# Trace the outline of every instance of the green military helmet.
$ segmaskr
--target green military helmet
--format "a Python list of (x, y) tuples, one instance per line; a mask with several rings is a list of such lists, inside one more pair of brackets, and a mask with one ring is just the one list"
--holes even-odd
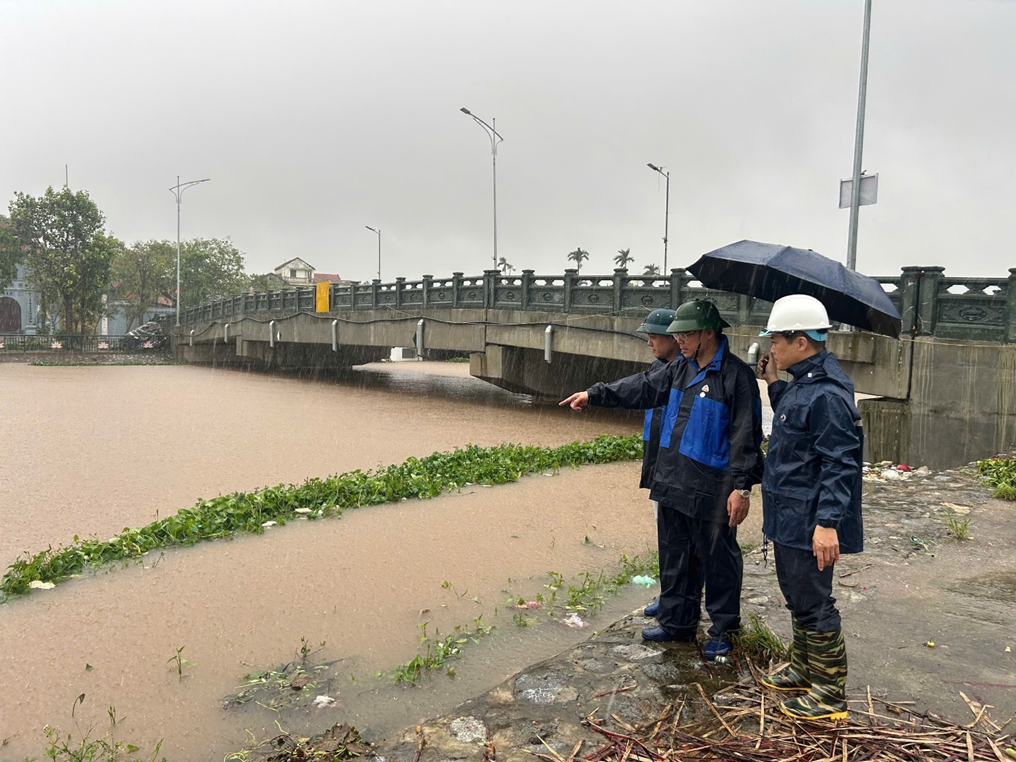
[(676, 314), (674, 310), (668, 309), (656, 309), (649, 313), (642, 324), (636, 330), (643, 333), (665, 335)]
[(673, 334), (690, 332), (707, 329), (718, 329), (730, 326), (721, 316), (714, 303), (704, 300), (693, 300), (680, 305), (676, 311), (674, 319), (668, 327), (667, 332)]

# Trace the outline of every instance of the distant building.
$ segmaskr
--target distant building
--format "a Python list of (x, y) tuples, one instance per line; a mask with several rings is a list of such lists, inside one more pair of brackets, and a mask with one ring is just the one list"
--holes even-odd
[(26, 268), (24, 264), (19, 264), (14, 279), (0, 296), (0, 334), (34, 334), (36, 330), (38, 299), (38, 293), (30, 288), (26, 279)]
[(314, 276), (315, 268), (299, 258), (294, 258), (274, 268), (274, 273), (278, 276), (288, 285), (312, 285), (315, 281)]
[(320, 273), (314, 273), (314, 283), (326, 282), (335, 283), (343, 286), (345, 285), (349, 285), (356, 282), (342, 279), (340, 275), (336, 274)]

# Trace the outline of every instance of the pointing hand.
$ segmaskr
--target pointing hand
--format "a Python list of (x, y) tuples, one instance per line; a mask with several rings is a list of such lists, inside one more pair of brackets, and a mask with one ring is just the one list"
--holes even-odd
[(574, 394), (559, 403), (559, 406), (569, 406), (572, 410), (580, 411), (589, 404), (589, 397), (588, 393), (583, 391)]

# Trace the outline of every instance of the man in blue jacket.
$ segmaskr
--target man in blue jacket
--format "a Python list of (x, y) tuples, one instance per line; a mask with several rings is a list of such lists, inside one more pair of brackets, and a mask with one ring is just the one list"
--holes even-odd
[[(774, 304), (764, 336), (772, 337), (772, 351), (759, 363), (759, 371), (767, 383), (774, 416), (763, 483), (763, 533), (774, 542), (777, 577), (792, 618), (794, 638), (790, 666), (762, 678), (762, 684), (779, 691), (809, 691), (781, 703), (782, 712), (796, 719), (845, 719), (847, 662), (840, 617), (832, 593), (833, 568), (841, 553), (859, 553), (863, 548), (861, 507), (863, 435), (852, 382), (825, 346), (826, 332), (830, 325), (824, 305), (806, 294), (783, 297)], [(790, 371), (792, 382), (778, 380), (776, 370)]]
[(761, 481), (763, 467), (760, 394), (753, 370), (730, 352), (722, 328), (728, 326), (711, 302), (693, 301), (680, 305), (668, 330), (677, 340), (683, 357), (667, 365), (608, 384), (599, 383), (560, 402), (579, 411), (589, 404), (630, 409), (648, 409), (667, 405), (661, 422), (660, 443), (650, 497), (659, 503), (658, 528), (661, 591), (657, 616), (659, 627), (642, 629), (642, 639), (658, 642), (694, 642), (700, 617), (703, 586), (711, 624), (704, 652), (707, 660), (728, 654), (732, 648), (730, 636), (740, 628), (740, 600), (743, 566), (735, 530), (748, 514), (751, 486)]
[[(650, 370), (674, 361), (681, 353), (676, 339), (666, 332), (675, 317), (675, 311), (670, 309), (656, 309), (649, 313), (637, 332), (647, 334), (647, 344), (654, 357)], [(639, 487), (643, 489), (651, 489), (658, 453), (660, 437), (660, 425), (667, 409), (666, 405), (646, 411), (643, 432), (643, 462)], [(653, 601), (643, 610), (646, 617), (656, 617), (658, 610), (658, 601)], [(658, 521), (658, 503), (652, 499), (654, 521)]]

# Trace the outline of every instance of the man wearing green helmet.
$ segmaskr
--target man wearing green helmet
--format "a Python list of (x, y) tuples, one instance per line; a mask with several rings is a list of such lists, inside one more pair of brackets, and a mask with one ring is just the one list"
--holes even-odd
[[(649, 313), (636, 332), (647, 334), (647, 344), (655, 359), (650, 366), (650, 370), (673, 361), (681, 354), (676, 338), (666, 333), (676, 314), (672, 309), (656, 309)], [(651, 489), (655, 470), (660, 438), (660, 425), (666, 411), (666, 405), (645, 411), (643, 434), (643, 463), (639, 487), (643, 489)], [(648, 617), (656, 617), (658, 609), (658, 600), (647, 605), (643, 613)], [(652, 499), (654, 520), (658, 520), (658, 503)]]
[(642, 630), (644, 640), (694, 642), (699, 624), (703, 586), (711, 624), (704, 654), (710, 660), (731, 652), (731, 634), (740, 629), (740, 598), (743, 566), (735, 530), (748, 514), (751, 487), (761, 482), (763, 468), (760, 394), (753, 370), (729, 351), (722, 329), (728, 326), (713, 303), (697, 300), (680, 305), (667, 331), (676, 338), (682, 356), (669, 364), (609, 384), (599, 383), (560, 402), (579, 411), (589, 404), (630, 409), (648, 409), (666, 405), (650, 497), (659, 503), (658, 528), (661, 591), (657, 616), (659, 626)]

